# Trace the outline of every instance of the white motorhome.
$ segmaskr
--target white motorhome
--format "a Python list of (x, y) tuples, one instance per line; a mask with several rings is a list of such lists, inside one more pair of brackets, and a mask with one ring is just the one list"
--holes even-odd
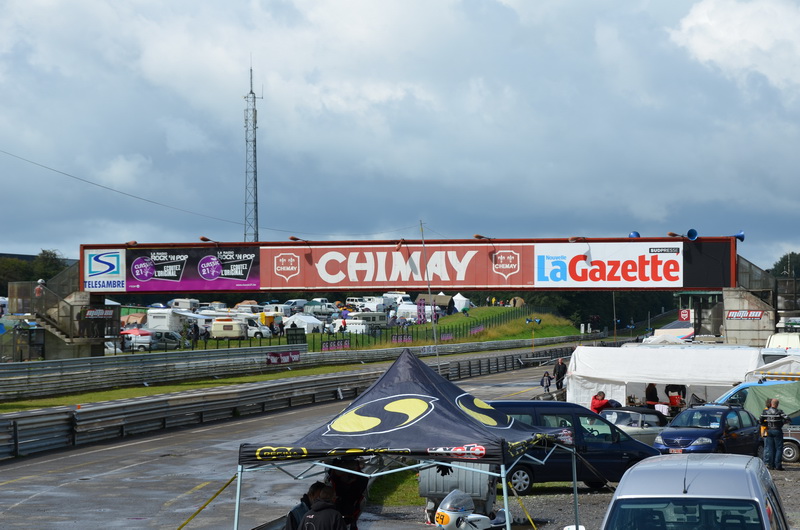
[(274, 314), (276, 313), (288, 317), (292, 315), (292, 308), (285, 304), (269, 304), (262, 306), (263, 312), (270, 314)]
[(163, 309), (151, 308), (147, 310), (147, 329), (169, 331), (181, 332), (184, 328), (186, 324), (185, 318), (171, 309)]
[(376, 329), (383, 329), (388, 327), (388, 321), (387, 314), (383, 312), (357, 312), (349, 314), (348, 323), (350, 319), (355, 320), (363, 321), (367, 323), (369, 329), (373, 330)]
[(196, 299), (184, 298), (177, 298), (169, 301), (167, 305), (171, 308), (179, 309), (194, 310), (199, 309), (200, 305), (200, 301)]
[(247, 338), (247, 325), (242, 321), (227, 317), (229, 318), (216, 318), (212, 323), (210, 333), (211, 339), (243, 339)]
[(334, 319), (331, 323), (333, 332), (345, 331), (354, 334), (365, 334), (369, 333), (370, 328), (368, 323), (362, 320), (357, 320), (347, 318), (349, 319)]
[(365, 296), (363, 305), (364, 309), (375, 312), (381, 312), (386, 311), (388, 305), (391, 304), (391, 300), (387, 305), (386, 299), (382, 296)]

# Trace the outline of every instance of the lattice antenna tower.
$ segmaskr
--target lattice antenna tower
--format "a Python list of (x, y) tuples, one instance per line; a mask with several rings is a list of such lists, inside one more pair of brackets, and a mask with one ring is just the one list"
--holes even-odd
[(253, 90), (253, 71), (251, 66), (250, 71), (250, 92), (244, 97), (247, 103), (244, 115), (245, 121), (246, 156), (245, 217), (244, 241), (259, 242), (258, 225), (258, 204), (257, 181), (257, 157), (256, 140), (257, 120), (256, 99), (261, 99), (257, 98)]

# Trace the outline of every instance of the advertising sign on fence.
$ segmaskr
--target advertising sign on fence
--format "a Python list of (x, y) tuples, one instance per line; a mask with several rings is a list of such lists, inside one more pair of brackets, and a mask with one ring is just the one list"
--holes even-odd
[(271, 352), (267, 353), (267, 364), (286, 364), (300, 361), (300, 351), (289, 351), (287, 352)]
[(321, 351), (325, 352), (341, 350), (350, 349), (350, 338), (342, 338), (340, 339), (323, 339), (321, 342)]

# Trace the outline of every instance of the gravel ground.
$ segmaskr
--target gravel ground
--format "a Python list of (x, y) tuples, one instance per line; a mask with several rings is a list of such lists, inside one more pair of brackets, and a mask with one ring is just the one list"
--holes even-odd
[[(542, 488), (537, 494), (521, 498), (526, 509), (532, 518), (536, 528), (548, 530), (561, 529), (575, 523), (574, 502), (571, 488)], [(784, 508), (787, 513), (791, 527), (800, 529), (800, 464), (785, 464), (785, 471), (775, 471), (771, 472), (781, 496)], [(578, 510), (580, 523), (588, 530), (598, 529), (614, 492), (608, 489), (596, 492), (583, 487), (578, 487)], [(420, 506), (406, 507), (393, 507), (367, 506), (366, 512), (379, 515), (384, 519), (403, 520), (420, 524), (425, 520), (423, 510)], [(512, 498), (510, 509), (516, 523), (513, 529), (532, 528), (517, 500)]]

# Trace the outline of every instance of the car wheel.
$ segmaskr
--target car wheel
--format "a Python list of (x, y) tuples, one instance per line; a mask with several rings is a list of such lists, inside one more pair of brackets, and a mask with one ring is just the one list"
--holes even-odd
[(800, 445), (792, 442), (784, 442), (782, 459), (787, 462), (794, 463), (800, 461)]
[(145, 351), (148, 349), (145, 346), (141, 345), (137, 347), (138, 351)]
[(254, 338), (260, 339), (263, 338), (263, 334), (261, 332), (257, 332), (254, 334)]
[[(764, 446), (763, 444), (759, 444), (757, 448), (755, 456), (762, 460), (763, 460), (764, 456)], [(784, 458), (785, 460), (785, 455)]]
[(518, 465), (511, 469), (507, 476), (507, 478), (515, 492), (519, 495), (527, 495), (532, 492), (533, 476), (529, 467), (522, 465)]

